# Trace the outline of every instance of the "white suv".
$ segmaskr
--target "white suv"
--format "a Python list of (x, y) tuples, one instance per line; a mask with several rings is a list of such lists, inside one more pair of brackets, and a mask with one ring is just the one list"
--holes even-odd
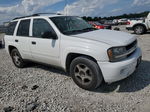
[(6, 35), (5, 36), (5, 46), (7, 51), (12, 58), (13, 62), (15, 66), (20, 68), (24, 67), (26, 61), (33, 61), (52, 65), (58, 67), (62, 68), (71, 75), (75, 83), (81, 88), (89, 90), (97, 88), (101, 84), (103, 80), (108, 83), (111, 83), (125, 78), (134, 72), (141, 60), (141, 51), (137, 44), (137, 40), (135, 36), (127, 33), (115, 31), (107, 30), (99, 30), (94, 28), (86, 22), (79, 17), (72, 16), (68, 16), (53, 14), (36, 14), (31, 16), (26, 17), (22, 17), (14, 19), (10, 24)]

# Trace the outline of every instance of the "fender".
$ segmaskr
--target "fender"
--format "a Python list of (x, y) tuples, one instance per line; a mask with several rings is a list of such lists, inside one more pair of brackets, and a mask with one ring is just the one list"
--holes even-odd
[(134, 29), (134, 27), (139, 25), (144, 26), (145, 30), (147, 30), (147, 26), (143, 23), (138, 23), (133, 26)]
[(66, 48), (63, 52), (61, 56), (61, 67), (62, 65), (63, 69), (66, 69), (66, 61), (69, 54), (72, 53), (76, 54), (85, 55), (93, 58), (98, 61), (99, 61), (99, 60), (103, 62), (104, 61), (108, 61), (108, 56), (105, 50), (99, 49), (99, 53), (98, 50), (98, 45), (95, 49), (91, 48), (88, 48), (84, 49), (86, 48), (76, 47), (72, 47)]

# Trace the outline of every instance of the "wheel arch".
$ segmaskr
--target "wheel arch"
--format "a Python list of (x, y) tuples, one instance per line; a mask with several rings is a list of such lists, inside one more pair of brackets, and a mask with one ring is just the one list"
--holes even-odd
[(15, 49), (19, 50), (15, 47), (16, 46), (10, 45), (8, 47), (9, 54), (11, 55), (11, 51), (14, 49)]
[(68, 74), (71, 72), (69, 70), (71, 62), (76, 58), (79, 57), (85, 57), (97, 63), (97, 60), (93, 57), (89, 55), (78, 53), (70, 53), (66, 56), (65, 65), (65, 69)]
[(143, 26), (146, 31), (147, 29), (145, 25), (146, 24), (139, 23), (137, 25), (136, 23), (133, 27), (133, 29), (137, 26)]

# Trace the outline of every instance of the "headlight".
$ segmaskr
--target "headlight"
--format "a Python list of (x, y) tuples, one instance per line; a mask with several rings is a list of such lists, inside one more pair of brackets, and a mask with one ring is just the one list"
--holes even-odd
[(113, 62), (121, 60), (127, 57), (125, 56), (127, 55), (123, 55), (127, 52), (126, 47), (115, 47), (108, 49), (108, 52), (107, 50), (109, 58), (111, 62)]

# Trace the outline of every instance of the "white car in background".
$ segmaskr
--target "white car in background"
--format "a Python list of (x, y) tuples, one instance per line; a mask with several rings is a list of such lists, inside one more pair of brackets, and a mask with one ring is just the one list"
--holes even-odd
[(125, 18), (123, 19), (118, 19), (118, 24), (122, 25), (126, 25), (127, 23), (127, 19)]
[(150, 31), (150, 13), (149, 13), (146, 19), (142, 20), (134, 20), (128, 21), (128, 25), (126, 27), (127, 30), (133, 30), (135, 34), (142, 34), (148, 32), (146, 31)]
[(99, 30), (94, 28), (85, 21), (79, 17), (72, 16), (68, 16), (53, 14), (35, 14), (31, 16), (17, 18), (12, 21), (9, 26), (8, 31), (5, 36), (5, 44), (7, 52), (9, 53), (15, 66), (20, 68), (24, 67), (26, 61), (31, 61), (49, 64), (55, 66), (59, 67), (63, 69), (71, 75), (75, 83), (80, 87), (84, 89), (91, 90), (99, 87), (103, 80), (108, 83), (111, 83), (125, 78), (132, 74), (140, 63), (142, 54), (140, 49), (137, 44), (137, 40), (135, 36), (127, 33), (115, 31), (107, 30)]

